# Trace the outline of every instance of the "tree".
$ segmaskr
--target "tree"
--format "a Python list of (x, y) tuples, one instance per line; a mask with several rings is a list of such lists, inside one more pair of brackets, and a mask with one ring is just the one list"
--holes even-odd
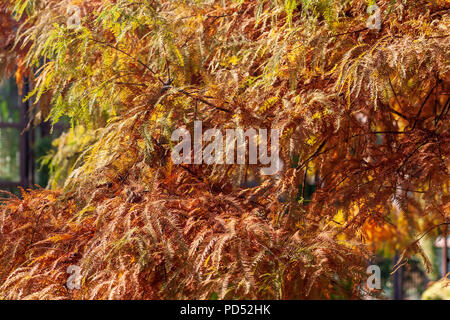
[[(11, 198), (0, 208), (0, 298), (103, 298), (120, 299), (215, 298), (260, 298), (293, 299), (359, 297), (364, 293), (365, 270), (371, 254), (385, 239), (396, 250), (404, 250), (402, 262), (414, 253), (420, 253), (419, 234), (433, 232), (449, 223), (449, 64), (449, 16), (445, 1), (377, 1), (382, 21), (380, 31), (367, 26), (367, 1), (322, 0), (312, 1), (154, 1), (114, 0), (96, 1), (12, 0), (4, 2), (2, 13), (14, 16), (18, 29), (2, 24), (0, 32), (13, 37), (15, 45), (8, 54), (18, 66), (16, 77), (20, 85), (26, 75), (33, 87), (31, 94), (35, 122), (48, 118), (56, 122), (64, 115), (70, 117), (73, 129), (60, 139), (57, 156), (47, 158), (54, 171), (52, 188), (23, 191), (23, 198)], [(276, 128), (281, 131), (280, 154), (285, 168), (276, 176), (260, 176), (260, 164), (172, 164), (171, 132), (183, 126), (192, 132), (194, 120), (201, 120), (204, 128)], [(67, 290), (68, 265), (80, 266), (83, 278), (80, 290)]]

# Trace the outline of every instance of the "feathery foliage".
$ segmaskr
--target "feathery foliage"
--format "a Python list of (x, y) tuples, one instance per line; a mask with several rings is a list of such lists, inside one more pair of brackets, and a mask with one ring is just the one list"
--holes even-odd
[[(405, 250), (404, 258), (422, 252), (416, 240), (423, 231), (428, 234), (449, 223), (449, 88), (450, 19), (447, 1), (378, 1), (383, 20), (380, 31), (365, 28), (367, 1), (328, 0), (300, 1), (262, 0), (235, 1), (35, 0), (1, 0), (0, 74), (7, 75), (15, 71), (19, 85), (27, 76), (33, 89), (28, 98), (33, 102), (34, 121), (70, 116), (73, 129), (57, 141), (58, 151), (45, 159), (53, 168), (52, 188), (23, 191), (23, 200), (12, 196), (0, 208), (0, 299), (186, 299), (193, 298), (308, 299), (362, 296), (369, 249), (377, 250), (383, 241), (393, 250)], [(191, 130), (194, 120), (202, 120), (205, 127), (225, 129), (238, 127), (275, 128), (281, 129), (281, 155), (285, 168), (276, 176), (259, 176), (259, 165), (175, 165), (170, 161), (171, 133), (182, 125)], [(67, 290), (67, 266), (80, 265), (84, 279), (80, 290)], [(68, 22), (72, 5), (81, 12), (80, 26)], [(306, 186), (313, 180), (317, 187), (311, 198), (305, 194)], [(259, 185), (250, 188), (245, 182), (254, 176)]]

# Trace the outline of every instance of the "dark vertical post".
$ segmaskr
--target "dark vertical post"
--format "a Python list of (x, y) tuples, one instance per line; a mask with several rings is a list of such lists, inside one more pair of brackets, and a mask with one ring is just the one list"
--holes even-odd
[[(393, 284), (393, 299), (396, 300), (403, 300), (403, 267), (401, 267), (394, 273)], [(399, 258), (397, 254), (396, 254), (394, 258), (395, 263), (397, 263)]]
[(443, 236), (442, 256), (442, 266), (443, 276), (447, 275), (448, 271), (448, 257), (447, 250), (448, 252), (447, 239), (447, 232), (448, 226), (445, 226), (445, 231), (442, 236)]
[[(30, 188), (33, 184), (33, 175), (32, 152), (31, 148), (32, 144), (32, 134), (31, 130), (25, 130), (27, 126), (28, 120), (29, 102), (21, 102), (20, 106), (20, 128), (21, 132), (20, 141), (20, 185), (24, 188)], [(24, 84), (24, 91), (22, 96), (25, 97), (28, 92), (28, 84), (26, 81)]]

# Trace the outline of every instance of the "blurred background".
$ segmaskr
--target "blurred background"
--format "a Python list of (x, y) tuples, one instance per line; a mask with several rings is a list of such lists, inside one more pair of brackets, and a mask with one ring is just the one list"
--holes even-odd
[[(46, 187), (49, 180), (49, 167), (42, 163), (42, 158), (54, 150), (53, 141), (57, 138), (69, 127), (66, 120), (52, 127), (47, 121), (36, 126), (28, 127), (30, 106), (28, 102), (23, 102), (23, 97), (27, 96), (27, 85), (20, 96), (14, 78), (0, 83), (0, 190), (5, 190), (20, 196), (20, 188), (31, 188)], [(441, 236), (425, 239), (422, 243), (425, 252), (432, 262), (433, 271), (429, 273), (425, 272), (423, 263), (419, 259), (411, 260), (392, 275), (393, 266), (398, 259), (398, 254), (381, 250), (378, 254), (376, 260), (367, 263), (380, 265), (383, 294), (386, 298), (398, 300), (409, 299), (441, 299), (450, 300), (450, 286), (443, 288), (442, 282), (436, 282), (449, 271), (449, 258), (450, 236), (446, 240)], [(312, 182), (306, 196), (310, 198), (315, 187)]]
[(14, 194), (20, 194), (19, 187), (26, 188), (41, 186), (46, 188), (49, 177), (49, 169), (47, 165), (41, 165), (41, 158), (55, 148), (51, 143), (68, 127), (66, 123), (62, 122), (52, 127), (49, 122), (45, 122), (33, 127), (28, 127), (29, 123), (29, 103), (21, 101), (28, 93), (25, 85), (22, 95), (19, 94), (14, 77), (10, 79), (5, 81), (0, 84), (0, 189), (9, 191)]

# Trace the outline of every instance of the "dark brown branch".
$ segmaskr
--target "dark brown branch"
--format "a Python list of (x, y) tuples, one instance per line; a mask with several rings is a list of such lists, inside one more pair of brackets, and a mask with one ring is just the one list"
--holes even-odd
[(445, 112), (446, 109), (447, 111), (450, 106), (450, 97), (449, 99), (448, 97), (446, 102), (435, 122), (435, 127), (436, 127), (441, 118)]
[(397, 170), (398, 173), (404, 166), (405, 166), (408, 161), (421, 147), (425, 145), (428, 141), (425, 141), (421, 143), (416, 147), (414, 151), (407, 156)]
[(192, 96), (192, 94), (182, 89), (175, 89), (187, 96), (193, 99), (201, 102), (209, 106), (221, 111), (229, 113), (233, 113), (230, 110), (217, 106), (212, 103), (211, 103), (208, 101), (199, 97)]
[(311, 156), (305, 161), (300, 165), (297, 166), (297, 170), (302, 168), (311, 160), (317, 156), (320, 152), (322, 148), (323, 148), (327, 141), (327, 139), (324, 139), (323, 141)]
[(421, 114), (426, 103), (431, 95), (433, 91), (437, 86), (439, 82), (440, 81), (436, 81), (436, 83), (427, 95), (420, 108), (415, 118), (415, 120), (411, 130), (414, 130), (415, 127)]
[[(393, 87), (390, 77), (389, 78), (389, 84), (394, 95), (396, 101), (402, 110), (402, 105), (401, 105), (396, 92)], [(406, 116), (390, 107), (389, 108), (390, 110), (397, 115), (405, 119), (406, 120), (410, 120)]]
[(334, 35), (331, 35), (330, 38), (335, 37), (337, 37), (345, 35), (357, 33), (368, 30), (368, 28), (367, 27), (353, 31), (346, 32)]
[(122, 82), (117, 82), (114, 84), (122, 85), (137, 86), (142, 86), (147, 87), (147, 85), (142, 83), (138, 83)]

